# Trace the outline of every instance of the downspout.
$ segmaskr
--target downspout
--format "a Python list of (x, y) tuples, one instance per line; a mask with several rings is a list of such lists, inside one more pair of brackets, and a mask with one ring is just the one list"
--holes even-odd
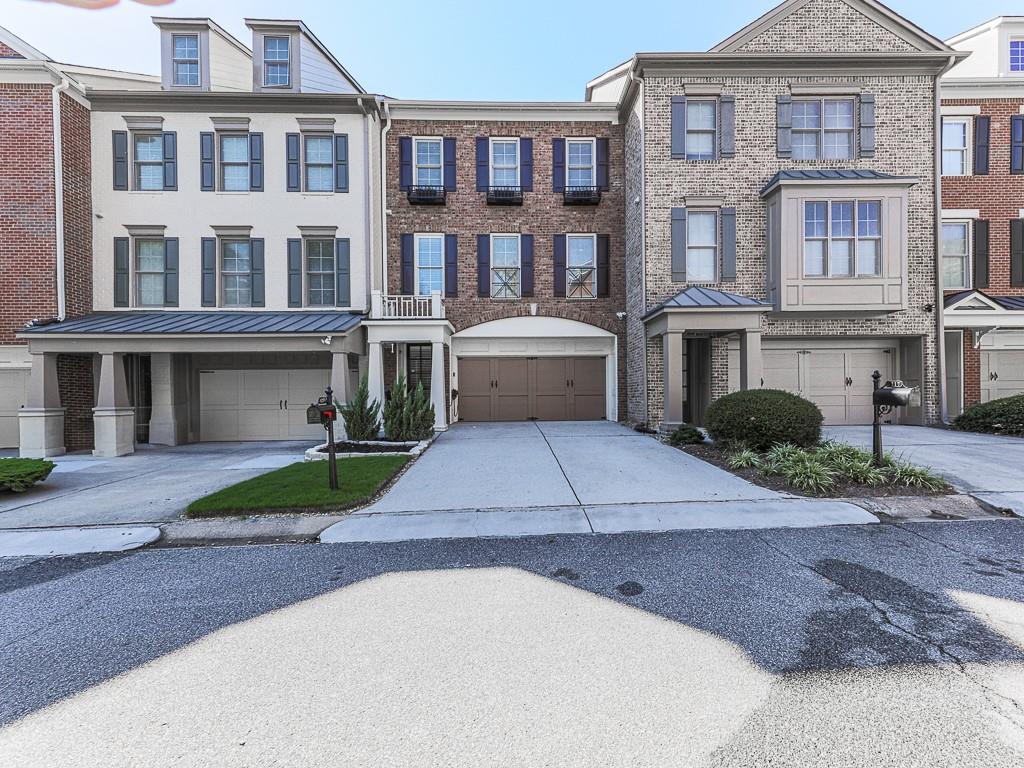
[(936, 77), (934, 89), (934, 112), (933, 153), (935, 212), (933, 232), (934, 254), (934, 263), (936, 279), (936, 308), (938, 377), (937, 388), (939, 395), (940, 419), (942, 423), (950, 423), (947, 396), (944, 314), (944, 293), (942, 280), (941, 247), (942, 188), (941, 181), (941, 77), (957, 63), (956, 55), (949, 57), (949, 62)]
[(71, 83), (66, 77), (62, 77), (61, 82), (52, 89), (53, 153), (54, 161), (55, 207), (56, 278), (57, 298), (57, 321), (63, 321), (66, 317), (65, 250), (64, 231), (64, 212), (63, 189), (64, 185), (62, 155), (61, 115), (60, 96), (70, 88)]
[(380, 148), (381, 158), (381, 188), (380, 192), (381, 200), (381, 220), (382, 282), (380, 289), (382, 294), (386, 294), (388, 289), (388, 271), (387, 194), (387, 136), (391, 128), (391, 121), (389, 101), (383, 100), (383, 108), (385, 123), (381, 133), (381, 144)]
[[(646, 183), (645, 160), (646, 156), (645, 115), (645, 102), (644, 81), (636, 76), (635, 68), (631, 67), (629, 71), (630, 80), (638, 85), (639, 93), (637, 97), (640, 101), (639, 119), (641, 136), (640, 169), (640, 260), (641, 302), (640, 317), (645, 317), (647, 310), (646, 258)], [(643, 344), (642, 355), (644, 363), (641, 369), (642, 375), (642, 391), (644, 395), (644, 404), (645, 422), (649, 422), (648, 402), (647, 340), (646, 331), (641, 318), (641, 343)], [(627, 420), (629, 415), (627, 398)], [(634, 204), (627, 200), (626, 205)], [(627, 316), (627, 325), (631, 319)]]

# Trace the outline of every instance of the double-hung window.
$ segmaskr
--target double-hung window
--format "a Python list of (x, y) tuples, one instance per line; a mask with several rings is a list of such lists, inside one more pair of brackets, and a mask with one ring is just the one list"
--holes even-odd
[(718, 212), (710, 210), (696, 210), (687, 212), (686, 231), (686, 278), (688, 282), (716, 282), (717, 276), (719, 241), (719, 227)]
[(439, 188), (443, 186), (442, 171), (443, 155), (442, 138), (415, 138), (414, 143), (414, 152), (415, 160), (413, 185), (420, 187), (435, 187)]
[(490, 139), (491, 161), (490, 171), (491, 175), (490, 186), (507, 188), (512, 187), (519, 187), (520, 182), (519, 173), (519, 139)]
[(853, 158), (855, 148), (854, 127), (854, 99), (800, 99), (792, 101), (792, 158), (798, 160), (844, 160)]
[(942, 221), (942, 258), (943, 288), (948, 289), (966, 289), (970, 287), (970, 241), (971, 223), (967, 221)]
[(1024, 39), (1018, 39), (1009, 41), (1009, 70), (1012, 72), (1019, 72), (1024, 73)]
[(334, 191), (333, 146), (334, 142), (332, 136), (307, 135), (304, 139), (305, 169), (305, 190), (312, 192), (330, 192)]
[(135, 133), (133, 137), (134, 145), (134, 172), (135, 190), (164, 190), (163, 139), (162, 133)]
[(566, 181), (566, 187), (570, 189), (575, 188), (591, 188), (596, 186), (595, 177), (595, 141), (591, 139), (571, 139), (566, 139), (567, 150)]
[(157, 238), (136, 238), (135, 243), (136, 302), (138, 307), (162, 307), (165, 303), (165, 240)]
[(842, 201), (807, 201), (804, 206), (804, 277), (836, 277), (875, 276), (881, 273), (881, 202), (874, 200), (846, 200)]
[(333, 239), (305, 239), (307, 286), (307, 306), (335, 306), (335, 243)]
[(444, 236), (440, 234), (420, 234), (415, 236), (415, 282), (417, 295), (430, 295), (434, 290), (443, 292), (444, 280)]
[(595, 298), (597, 293), (596, 280), (596, 235), (567, 235), (567, 256), (566, 297), (572, 299), (590, 299)]
[(970, 137), (971, 117), (943, 117), (942, 122), (942, 176), (961, 176), (970, 174)]
[(687, 160), (715, 160), (717, 117), (717, 102), (713, 100), (688, 100), (686, 104), (686, 127), (685, 148)]
[(264, 44), (264, 85), (272, 87), (286, 87), (290, 85), (290, 78), (289, 55), (290, 37), (274, 37), (268, 36), (263, 38)]
[(250, 307), (252, 302), (252, 290), (251, 277), (252, 273), (251, 250), (251, 242), (247, 240), (233, 240), (227, 239), (222, 241), (221, 279), (222, 289), (222, 307)]
[(490, 292), (491, 298), (502, 299), (516, 299), (521, 297), (521, 266), (520, 239), (519, 235), (505, 235), (493, 234), (491, 238), (491, 288)]
[(175, 86), (191, 87), (200, 86), (199, 48), (198, 34), (174, 34), (172, 38), (172, 81)]
[(244, 134), (220, 134), (221, 189), (225, 191), (248, 191), (250, 187), (249, 154), (249, 136)]

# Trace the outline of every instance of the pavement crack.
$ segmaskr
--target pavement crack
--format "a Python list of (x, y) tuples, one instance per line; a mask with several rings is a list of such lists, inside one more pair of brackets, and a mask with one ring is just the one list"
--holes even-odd
[(977, 558), (977, 553), (966, 552), (950, 545), (927, 536), (911, 528), (905, 523), (894, 523), (893, 526), (909, 534), (935, 545), (943, 548), (956, 555), (973, 559)]
[(544, 440), (558, 466), (578, 505), (582, 506), (582, 502), (566, 473), (564, 468), (548, 439), (548, 437), (540, 427), (538, 422), (533, 422), (538, 431)]

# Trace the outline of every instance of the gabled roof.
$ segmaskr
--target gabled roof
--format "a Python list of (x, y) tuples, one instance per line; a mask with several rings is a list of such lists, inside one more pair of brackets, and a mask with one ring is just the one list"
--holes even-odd
[(765, 302), (745, 296), (697, 286), (690, 286), (654, 307), (643, 318), (648, 318), (659, 312), (675, 310), (713, 310), (720, 309), (729, 310), (743, 309), (766, 310), (772, 305)]
[(247, 46), (210, 18), (206, 17), (159, 17), (155, 16), (150, 19), (157, 28), (192, 27), (205, 27), (221, 37), (238, 50), (251, 58), (253, 53)]
[(972, 289), (946, 296), (944, 300), (944, 306), (947, 310), (960, 311), (1024, 311), (1024, 296), (992, 296), (982, 290)]
[(338, 71), (361, 94), (368, 93), (361, 85), (346, 69), (331, 52), (301, 20), (263, 19), (247, 18), (243, 21), (249, 29), (260, 28), (280, 28), (297, 29), (319, 50)]
[(18, 333), (34, 335), (68, 334), (81, 335), (128, 335), (275, 334), (279, 335), (343, 333), (357, 326), (362, 318), (361, 314), (335, 311), (171, 311), (148, 311), (100, 312), (64, 321), (28, 327)]
[[(920, 51), (953, 51), (945, 43), (876, 0), (841, 0), (848, 5), (882, 26)], [(765, 31), (814, 0), (786, 0), (777, 6), (712, 48), (710, 52), (737, 52), (747, 43)]]
[(885, 182), (904, 183), (910, 186), (918, 181), (918, 177), (897, 176), (867, 169), (785, 169), (776, 173), (761, 190), (761, 196), (766, 195), (777, 186), (786, 182)]
[(29, 44), (9, 30), (0, 25), (0, 42), (26, 59), (33, 60), (52, 61), (52, 59)]

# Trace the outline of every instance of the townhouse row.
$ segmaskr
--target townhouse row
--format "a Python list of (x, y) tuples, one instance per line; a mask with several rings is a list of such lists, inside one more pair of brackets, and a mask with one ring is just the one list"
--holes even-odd
[[(964, 173), (981, 174), (984, 145), (991, 179), (1002, 178), (1002, 123), (940, 105), (940, 80), (967, 66), (973, 37), (946, 45), (873, 0), (788, 0), (705, 53), (640, 54), (589, 82), (581, 103), (421, 102), (370, 95), (302, 22), (249, 19), (250, 46), (209, 20), (158, 17), (161, 75), (152, 77), (59, 64), (0, 30), (0, 181), (5, 191), (0, 242), (0, 444), (39, 456), (89, 448), (101, 456), (129, 453), (135, 444), (318, 437), (323, 430), (306, 424), (305, 408), (328, 384), (344, 402), (365, 375), (374, 398), (385, 400), (399, 376), (429, 391), (439, 430), (458, 420), (607, 419), (664, 428), (683, 421), (700, 425), (709, 402), (732, 390), (763, 387), (788, 389), (816, 401), (830, 425), (870, 422), (872, 371), (916, 385), (916, 400), (893, 419), (928, 424), (999, 388), (976, 391), (961, 370), (986, 353), (992, 333), (960, 337), (943, 327), (943, 316), (989, 298), (980, 284), (950, 286), (956, 253), (952, 227), (968, 219), (962, 275), (981, 274), (980, 221), (989, 220), (988, 274), (995, 282), (1004, 264), (996, 221), (952, 210), (945, 197), (956, 150)], [(957, 125), (973, 143), (954, 148)], [(1014, 179), (1009, 141), (1005, 176)]]

